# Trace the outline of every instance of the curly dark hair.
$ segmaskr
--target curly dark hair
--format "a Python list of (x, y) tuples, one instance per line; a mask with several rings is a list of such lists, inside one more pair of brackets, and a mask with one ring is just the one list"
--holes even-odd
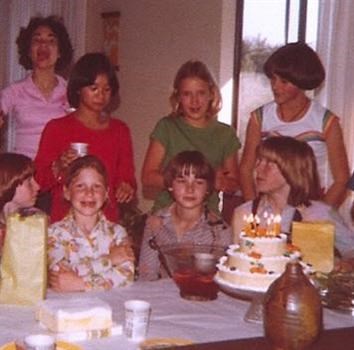
[(80, 102), (80, 93), (81, 89), (94, 83), (98, 75), (103, 74), (107, 75), (110, 88), (111, 88), (111, 97), (114, 97), (119, 91), (119, 83), (115, 69), (107, 56), (102, 53), (97, 52), (95, 53), (88, 53), (84, 55), (77, 61), (72, 70), (68, 82), (67, 93), (68, 101), (72, 107), (77, 108)]
[(69, 35), (63, 23), (62, 19), (54, 15), (46, 17), (32, 17), (27, 27), (21, 27), (19, 34), (16, 40), (16, 43), (18, 47), (19, 62), (26, 70), (33, 69), (33, 63), (29, 54), (31, 46), (31, 41), (33, 34), (38, 27), (43, 26), (48, 27), (51, 29), (58, 40), (59, 57), (56, 63), (55, 69), (58, 71), (65, 69), (70, 63), (73, 57), (73, 50)]

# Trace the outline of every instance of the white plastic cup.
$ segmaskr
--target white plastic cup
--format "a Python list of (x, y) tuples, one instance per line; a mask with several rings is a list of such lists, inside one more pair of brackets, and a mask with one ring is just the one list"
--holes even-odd
[(80, 157), (88, 154), (88, 144), (86, 143), (81, 143), (77, 142), (75, 143), (71, 143), (71, 148), (75, 150)]
[(33, 334), (35, 335), (30, 335), (25, 338), (24, 341), (25, 349), (28, 350), (55, 350), (55, 341), (54, 337), (49, 335), (43, 334)]
[(151, 306), (148, 302), (141, 300), (129, 300), (124, 303), (125, 311), (125, 318), (124, 333), (127, 338), (133, 341), (141, 341), (146, 338), (151, 310)]

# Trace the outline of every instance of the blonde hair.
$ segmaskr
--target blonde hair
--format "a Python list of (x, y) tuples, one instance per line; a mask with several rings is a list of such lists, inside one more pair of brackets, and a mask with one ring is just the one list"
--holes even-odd
[(305, 142), (299, 141), (291, 137), (282, 137), (271, 137), (265, 140), (258, 146), (257, 153), (258, 158), (263, 158), (277, 165), (281, 173), (286, 180), (290, 187), (290, 191), (288, 199), (288, 204), (295, 206), (304, 205), (309, 206), (311, 200), (318, 200), (321, 196), (321, 191), (315, 156), (311, 147)]
[(207, 83), (209, 87), (212, 97), (207, 113), (208, 118), (216, 118), (217, 114), (220, 110), (222, 106), (222, 99), (219, 87), (217, 85), (213, 77), (207, 67), (203, 62), (196, 60), (189, 60), (182, 65), (179, 69), (175, 77), (173, 85), (173, 91), (170, 97), (170, 102), (172, 109), (172, 115), (175, 116), (183, 113), (179, 102), (181, 82), (187, 78), (198, 78)]

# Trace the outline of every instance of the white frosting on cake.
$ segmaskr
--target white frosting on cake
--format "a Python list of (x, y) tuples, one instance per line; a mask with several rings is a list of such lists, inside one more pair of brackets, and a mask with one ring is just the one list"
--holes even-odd
[(54, 332), (68, 332), (106, 329), (112, 327), (112, 312), (111, 308), (108, 304), (97, 298), (75, 298), (66, 300), (60, 299), (52, 299), (43, 301), (38, 304), (36, 317), (43, 326)]
[(269, 236), (251, 237), (247, 236), (245, 232), (241, 232), (240, 237), (240, 248), (242, 252), (246, 253), (255, 252), (260, 254), (264, 257), (269, 256), (274, 256), (283, 255), (286, 250), (287, 238), (286, 234), (281, 234), (274, 236)]
[(235, 287), (240, 289), (256, 291), (265, 292), (273, 281), (281, 275), (279, 274), (266, 274), (254, 273), (246, 272), (238, 270), (231, 270), (227, 265), (227, 261), (228, 257), (224, 255), (220, 260), (219, 264), (217, 266), (218, 270), (217, 274), (217, 278), (218, 278)]
[(239, 245), (231, 245), (227, 251), (227, 255), (221, 258), (217, 267), (218, 269), (217, 278), (240, 289), (265, 292), (273, 281), (279, 277), (285, 269), (286, 264), (292, 260), (300, 259), (300, 252), (296, 251), (290, 252), (287, 246), (287, 237), (284, 233), (274, 236), (259, 236), (251, 237), (242, 232), (240, 236), (240, 240)]

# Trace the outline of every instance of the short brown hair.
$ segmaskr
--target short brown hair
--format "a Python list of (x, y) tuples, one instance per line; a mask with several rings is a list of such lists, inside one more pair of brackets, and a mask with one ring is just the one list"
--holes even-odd
[(311, 90), (316, 88), (321, 85), (325, 78), (325, 71), (320, 59), (316, 52), (306, 44), (301, 42), (296, 42), (294, 43), (290, 43), (277, 49), (266, 61), (263, 68), (265, 73), (270, 80), (275, 74), (288, 81), (303, 90)]
[(34, 176), (34, 165), (31, 159), (23, 154), (11, 153), (2, 153), (0, 156), (0, 211), (2, 211), (5, 204), (12, 200), (16, 192), (16, 188), (24, 182), (28, 178)]
[(207, 67), (203, 62), (196, 60), (189, 60), (182, 65), (179, 69), (175, 77), (173, 85), (173, 91), (170, 97), (170, 103), (172, 107), (172, 115), (174, 115), (182, 113), (179, 101), (180, 89), (181, 82), (185, 79), (190, 78), (198, 78), (207, 83), (209, 87), (211, 93), (213, 97), (210, 103), (208, 111), (208, 117), (212, 118), (216, 117), (221, 108), (222, 104), (222, 99), (220, 91), (218, 86), (215, 81), (215, 80)]
[(111, 98), (115, 96), (119, 91), (119, 83), (114, 66), (111, 63), (109, 59), (105, 54), (98, 52), (88, 53), (84, 55), (77, 61), (72, 70), (68, 82), (67, 93), (68, 101), (72, 107), (77, 108), (80, 103), (80, 93), (82, 88), (94, 84), (98, 75), (103, 74), (107, 76), (108, 82), (111, 89)]
[(104, 179), (104, 183), (106, 188), (108, 187), (108, 175), (105, 167), (103, 163), (96, 157), (91, 155), (80, 157), (76, 159), (70, 164), (65, 173), (64, 180), (64, 185), (67, 189), (73, 180), (78, 176), (81, 170), (89, 168), (95, 169)]
[(290, 187), (290, 192), (288, 200), (288, 204), (295, 206), (302, 205), (309, 206), (311, 200), (316, 200), (320, 199), (321, 191), (315, 156), (311, 147), (305, 142), (296, 140), (295, 138), (283, 136), (271, 137), (265, 140), (258, 146), (257, 153), (258, 158), (264, 158), (269, 161), (275, 163), (278, 167), (281, 173), (286, 180)]
[(191, 173), (195, 174), (195, 177), (207, 180), (208, 193), (210, 193), (214, 190), (215, 172), (213, 168), (209, 163), (201, 152), (197, 151), (184, 151), (179, 153), (174, 157), (170, 161), (165, 169), (163, 173), (164, 180), (164, 184), (166, 188), (170, 188), (173, 182), (177, 177), (187, 175)]

